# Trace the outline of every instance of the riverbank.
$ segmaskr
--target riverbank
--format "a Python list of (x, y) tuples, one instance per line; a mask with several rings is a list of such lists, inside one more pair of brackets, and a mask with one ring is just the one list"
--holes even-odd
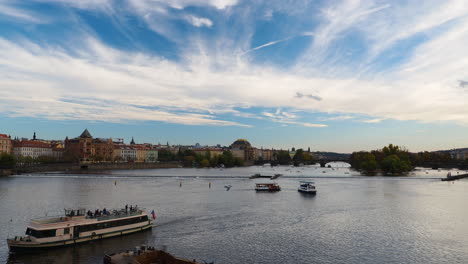
[(135, 170), (148, 169), (171, 168), (178, 168), (181, 166), (179, 162), (160, 162), (158, 163), (100, 163), (92, 164), (94, 163), (86, 164), (67, 163), (51, 164), (44, 164), (13, 169), (4, 169), (0, 170), (0, 176), (7, 176), (20, 174), (24, 174), (46, 172), (76, 172), (97, 171), (120, 170)]

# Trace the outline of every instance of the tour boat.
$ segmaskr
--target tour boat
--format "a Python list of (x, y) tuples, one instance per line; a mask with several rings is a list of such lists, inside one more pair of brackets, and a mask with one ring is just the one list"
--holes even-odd
[(316, 194), (316, 189), (314, 183), (314, 182), (305, 181), (301, 181), (298, 190), (300, 192), (310, 194)]
[[(29, 224), (26, 231), (26, 235), (9, 239), (7, 241), (10, 251), (27, 251), (72, 245), (85, 242), (111, 237), (124, 235), (145, 230), (152, 228), (153, 221), (148, 216), (144, 209), (137, 208), (116, 210), (93, 213), (82, 208), (78, 209), (65, 209), (65, 215), (61, 216), (32, 219)], [(154, 210), (151, 217), (155, 219)]]
[(275, 191), (279, 191), (281, 190), (280, 186), (276, 183), (256, 183), (255, 191), (267, 191), (271, 192)]

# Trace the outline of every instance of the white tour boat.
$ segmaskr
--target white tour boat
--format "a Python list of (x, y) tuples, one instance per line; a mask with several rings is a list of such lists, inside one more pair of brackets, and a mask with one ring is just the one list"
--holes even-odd
[[(138, 208), (114, 210), (110, 211), (98, 211), (94, 213), (81, 208), (79, 209), (65, 209), (65, 216), (49, 217), (31, 220), (27, 228), (25, 236), (11, 238), (7, 240), (10, 251), (26, 251), (71, 245), (105, 238), (124, 235), (145, 230), (152, 228), (153, 221), (143, 209)], [(155, 218), (154, 211), (152, 213), (153, 219)]]
[(315, 182), (305, 181), (301, 181), (298, 190), (300, 192), (310, 194), (316, 194), (316, 189), (314, 183)]

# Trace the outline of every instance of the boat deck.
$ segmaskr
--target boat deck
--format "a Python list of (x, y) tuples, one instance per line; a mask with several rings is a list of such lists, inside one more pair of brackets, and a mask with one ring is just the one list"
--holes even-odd
[(145, 211), (141, 209), (136, 210), (131, 212), (123, 210), (114, 210), (111, 214), (96, 217), (84, 216), (57, 216), (45, 218), (40, 218), (32, 219), (28, 226), (37, 229), (43, 229), (58, 228), (63, 226), (74, 225), (79, 225), (98, 222), (135, 216), (142, 215), (146, 215)]

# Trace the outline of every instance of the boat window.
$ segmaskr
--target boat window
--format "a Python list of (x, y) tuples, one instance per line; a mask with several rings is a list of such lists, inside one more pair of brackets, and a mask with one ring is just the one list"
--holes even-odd
[(54, 237), (56, 236), (56, 231), (55, 229), (47, 230), (37, 230), (29, 228), (26, 231), (26, 235), (29, 235), (37, 238)]
[(104, 223), (93, 224), (80, 226), (80, 232), (87, 232), (100, 229), (115, 227), (133, 224), (148, 221), (148, 216), (142, 216), (144, 217), (139, 217), (127, 219), (118, 220)]
[(64, 234), (69, 234), (70, 230), (70, 228), (65, 228), (64, 230)]

